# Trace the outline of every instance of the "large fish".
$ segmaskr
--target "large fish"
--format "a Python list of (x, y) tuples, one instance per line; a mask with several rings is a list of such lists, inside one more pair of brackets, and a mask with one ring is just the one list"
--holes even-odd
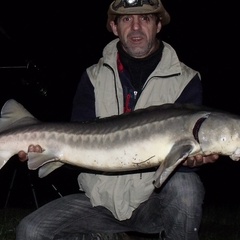
[(229, 113), (201, 109), (196, 107), (189, 107), (184, 105), (168, 104), (148, 108), (130, 113), (103, 119), (90, 123), (80, 123), (66, 122), (60, 123), (42, 122), (38, 120), (19, 103), (10, 98), (4, 105), (1, 111), (0, 126), (0, 169), (14, 155), (20, 150), (26, 150), (30, 144), (38, 144), (44, 149), (43, 153), (28, 153), (28, 168), (32, 170), (39, 169), (39, 176), (44, 177), (64, 164), (69, 164), (92, 170), (107, 172), (124, 172), (152, 168), (156, 167), (155, 180), (155, 185), (158, 189), (162, 184), (176, 168), (180, 164), (188, 157), (198, 154), (208, 155), (214, 153), (228, 156), (235, 161), (240, 159), (240, 117)]

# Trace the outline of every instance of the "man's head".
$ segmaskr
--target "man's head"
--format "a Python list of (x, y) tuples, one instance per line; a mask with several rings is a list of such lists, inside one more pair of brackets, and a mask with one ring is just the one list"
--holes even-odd
[(163, 26), (170, 22), (170, 16), (166, 10), (165, 9), (161, 2), (161, 0), (114, 0), (110, 5), (108, 10), (107, 29), (111, 32), (112, 30), (110, 24), (111, 21), (114, 21), (117, 16), (122, 15), (126, 15), (141, 14), (139, 15), (148, 14), (156, 14), (159, 18)]
[(111, 3), (108, 12), (108, 17), (107, 26), (108, 30), (113, 32), (120, 40), (122, 46), (125, 51), (131, 56), (135, 58), (144, 58), (148, 56), (153, 52), (159, 47), (159, 42), (156, 36), (158, 32), (160, 32), (162, 26), (168, 24), (170, 20), (170, 16), (164, 8), (160, 0), (116, 0)]

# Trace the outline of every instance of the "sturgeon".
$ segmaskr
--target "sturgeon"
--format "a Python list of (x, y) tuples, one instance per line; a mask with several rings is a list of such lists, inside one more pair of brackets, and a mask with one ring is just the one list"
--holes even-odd
[(99, 172), (118, 173), (156, 168), (154, 179), (154, 184), (156, 188), (160, 187), (177, 167), (188, 157), (200, 154), (206, 155), (215, 153), (221, 155), (225, 155), (236, 161), (240, 159), (240, 117), (234, 114), (200, 108), (195, 106), (172, 104), (166, 104), (142, 109), (126, 114), (100, 119), (90, 123), (64, 122), (43, 122), (37, 119), (21, 104), (13, 99), (9, 99), (2, 107), (0, 122), (0, 170), (8, 160), (20, 150), (27, 151), (29, 144), (38, 144), (45, 150), (41, 153), (29, 152), (27, 165), (30, 170), (38, 170), (39, 177), (44, 177), (64, 164), (77, 166)]

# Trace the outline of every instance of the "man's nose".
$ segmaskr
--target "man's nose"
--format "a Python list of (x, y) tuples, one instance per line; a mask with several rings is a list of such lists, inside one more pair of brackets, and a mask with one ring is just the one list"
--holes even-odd
[(133, 18), (132, 25), (132, 29), (137, 30), (141, 28), (141, 23), (139, 19), (137, 18)]

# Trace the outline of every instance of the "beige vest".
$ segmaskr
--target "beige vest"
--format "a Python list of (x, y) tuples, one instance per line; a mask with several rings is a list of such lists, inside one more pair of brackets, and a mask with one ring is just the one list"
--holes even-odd
[[(80, 189), (83, 190), (90, 199), (93, 206), (103, 206), (110, 210), (117, 219), (122, 220), (130, 218), (133, 212), (142, 202), (146, 201), (154, 190), (153, 181), (154, 172), (147, 172), (145, 173), (139, 173), (119, 175), (108, 175), (81, 173), (78, 178)], [(169, 44), (164, 43), (162, 59), (155, 70), (149, 77), (144, 86), (144, 89), (138, 101), (135, 109), (141, 108), (145, 108), (149, 106), (175, 102), (185, 87), (194, 76), (199, 73), (180, 62), (173, 48)], [(94, 87), (96, 101), (95, 105), (96, 109), (96, 115), (101, 118), (123, 113), (123, 94), (120, 80), (118, 74), (116, 62), (117, 54), (116, 42), (119, 40), (117, 39), (109, 43), (105, 48), (103, 52), (103, 56), (98, 63), (88, 68), (87, 72)]]

